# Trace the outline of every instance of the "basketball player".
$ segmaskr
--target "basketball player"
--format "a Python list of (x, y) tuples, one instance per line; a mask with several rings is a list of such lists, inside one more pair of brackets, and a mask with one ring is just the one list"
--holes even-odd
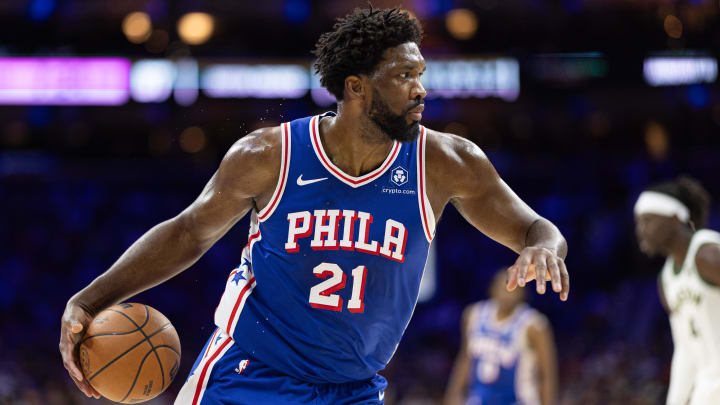
[(103, 274), (69, 300), (62, 319), (60, 348), (67, 368), (79, 388), (89, 395), (96, 394), (80, 373), (74, 349), (79, 333), (98, 311), (161, 283), (189, 267), (239, 220), (251, 211), (250, 237), (239, 266), (231, 272), (213, 319), (217, 326), (176, 399), (176, 404), (212, 404), (383, 403), (386, 380), (377, 374), (389, 362), (413, 313), (428, 249), (444, 206), (450, 201), (477, 229), (520, 254), (510, 270), (507, 288), (512, 289), (538, 277), (537, 292), (545, 293), (547, 278), (562, 300), (568, 299), (569, 277), (564, 262), (566, 242), (556, 227), (536, 214), (501, 180), (483, 152), (470, 141), (420, 126), (426, 93), (420, 80), (426, 64), (418, 48), (422, 33), (418, 22), (399, 10), (355, 10), (320, 37), (315, 54), (323, 85), (338, 99), (338, 110), (262, 129), (243, 137), (231, 148), (197, 200), (177, 216), (158, 225), (141, 237)]
[(548, 405), (555, 404), (557, 392), (557, 359), (551, 328), (545, 316), (524, 303), (524, 291), (519, 289), (510, 292), (505, 289), (506, 272), (501, 270), (495, 275), (490, 288), (490, 300), (478, 302), (467, 307), (463, 313), (462, 322), (462, 345), (453, 370), (445, 397), (445, 405)]
[(702, 228), (706, 225), (710, 201), (709, 194), (697, 181), (688, 177), (680, 177), (674, 180), (656, 185), (641, 193), (634, 207), (637, 237), (641, 251), (650, 256), (662, 255), (667, 258), (659, 277), (659, 294), (662, 302), (669, 314), (674, 346), (670, 383), (667, 400), (667, 405), (708, 405), (720, 403), (720, 311), (720, 233)]

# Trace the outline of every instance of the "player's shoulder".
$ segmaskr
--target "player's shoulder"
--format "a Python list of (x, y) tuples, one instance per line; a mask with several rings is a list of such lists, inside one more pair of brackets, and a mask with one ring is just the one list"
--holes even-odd
[(281, 155), (282, 151), (282, 131), (281, 126), (272, 126), (258, 129), (242, 137), (235, 142), (227, 153), (226, 157), (232, 160), (257, 159), (266, 159)]
[(472, 141), (458, 135), (435, 130), (425, 127), (426, 138), (426, 153), (434, 153), (449, 158), (461, 156), (468, 154), (482, 154), (481, 149)]
[(461, 322), (462, 328), (466, 333), (475, 322), (482, 307), (483, 301), (475, 302), (468, 305), (463, 309), (461, 316)]
[(426, 131), (426, 141), (425, 149), (428, 170), (433, 171), (440, 170), (446, 174), (455, 170), (464, 170), (472, 166), (480, 167), (488, 163), (487, 157), (478, 145), (470, 140), (454, 134), (438, 131), (425, 127)]
[(527, 327), (537, 329), (535, 330), (541, 331), (547, 329), (551, 327), (550, 322), (546, 315), (538, 310), (534, 308), (528, 306), (524, 309), (525, 313), (525, 322)]
[(694, 237), (699, 245), (699, 246), (695, 255), (695, 264), (701, 273), (708, 273), (717, 272), (720, 268), (720, 233), (710, 230), (704, 229), (698, 231)]
[(240, 138), (232, 145), (221, 162), (218, 178), (232, 187), (236, 187), (261, 193), (266, 189), (274, 187), (280, 171), (283, 150), (282, 143), (282, 131), (280, 126), (258, 129)]
[(472, 318), (476, 318), (480, 313), (483, 309), (491, 305), (491, 300), (483, 300), (477, 301), (469, 304), (463, 309), (462, 318), (468, 320)]
[(720, 252), (720, 234), (716, 231), (708, 229), (700, 229), (694, 234), (691, 242), (697, 246), (696, 261), (703, 261), (712, 260), (716, 258)]

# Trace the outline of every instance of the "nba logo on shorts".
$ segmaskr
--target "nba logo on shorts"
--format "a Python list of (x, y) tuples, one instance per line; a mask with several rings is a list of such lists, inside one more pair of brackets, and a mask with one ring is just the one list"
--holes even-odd
[(238, 366), (234, 371), (239, 375), (243, 373), (249, 363), (249, 360), (245, 359), (247, 360), (244, 360), (240, 361)]
[(392, 170), (391, 181), (398, 186), (401, 186), (408, 182), (408, 171), (401, 166), (398, 166)]

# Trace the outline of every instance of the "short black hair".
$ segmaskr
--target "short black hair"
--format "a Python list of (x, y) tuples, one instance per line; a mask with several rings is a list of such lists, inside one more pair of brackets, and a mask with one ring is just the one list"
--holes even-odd
[(409, 13), (398, 8), (388, 9), (373, 9), (371, 5), (370, 9), (361, 9), (357, 8), (351, 13), (342, 18), (338, 18), (331, 31), (321, 35), (313, 52), (317, 59), (314, 65), (316, 73), (320, 75), (321, 84), (339, 101), (343, 99), (345, 79), (350, 75), (371, 74), (382, 59), (383, 52), (387, 49), (409, 42), (413, 42), (419, 45), (422, 37), (422, 28), (415, 18), (410, 17)]
[(648, 191), (653, 191), (663, 193), (671, 196), (677, 199), (687, 206), (690, 212), (690, 219), (694, 224), (696, 229), (704, 228), (707, 224), (709, 210), (711, 198), (707, 190), (702, 186), (700, 182), (691, 177), (682, 175), (670, 181), (659, 183), (648, 188)]

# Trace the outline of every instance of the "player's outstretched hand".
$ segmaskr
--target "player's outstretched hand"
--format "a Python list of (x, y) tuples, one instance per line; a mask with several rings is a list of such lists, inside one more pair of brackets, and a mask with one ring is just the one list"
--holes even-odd
[[(562, 301), (566, 301), (569, 293), (569, 275), (563, 259), (558, 256), (552, 251), (548, 249), (539, 247), (526, 247), (521, 251), (519, 256), (515, 263), (507, 270), (508, 277), (506, 286), (509, 291), (513, 291), (517, 286), (524, 287), (528, 281), (536, 280), (536, 289), (539, 294), (544, 294), (546, 289), (546, 282), (551, 281), (553, 290), (559, 294)], [(544, 273), (545, 277), (541, 277)]]
[(77, 387), (88, 397), (100, 398), (100, 395), (83, 376), (78, 359), (78, 350), (77, 345), (83, 335), (83, 333), (91, 321), (93, 317), (78, 305), (68, 303), (61, 320), (61, 331), (59, 349), (62, 356), (64, 366)]

